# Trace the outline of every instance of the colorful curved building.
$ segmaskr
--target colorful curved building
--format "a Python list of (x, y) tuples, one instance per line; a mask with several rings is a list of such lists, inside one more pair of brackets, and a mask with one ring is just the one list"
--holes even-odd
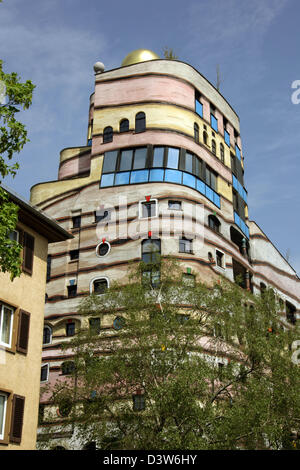
[[(95, 63), (95, 90), (90, 99), (87, 142), (85, 146), (61, 150), (58, 180), (35, 185), (31, 191), (31, 201), (56, 220), (63, 228), (74, 234), (74, 239), (49, 246), (47, 295), (46, 299), (42, 381), (53, 383), (64, 371), (62, 365), (69, 359), (61, 350), (61, 344), (68, 340), (85, 321), (78, 313), (78, 306), (83, 297), (93, 292), (100, 295), (115, 280), (126, 281), (128, 261), (147, 259), (147, 245), (144, 240), (156, 240), (152, 245), (163, 254), (172, 254), (178, 258), (187, 276), (197, 275), (208, 283), (221, 276), (241, 282), (241, 286), (257, 294), (269, 286), (275, 289), (282, 304), (281, 321), (289, 329), (299, 317), (300, 281), (293, 269), (257, 224), (248, 217), (247, 192), (244, 181), (244, 156), (241, 142), (239, 117), (219, 91), (191, 65), (177, 60), (161, 59), (151, 51), (139, 50), (129, 54), (119, 68), (105, 71), (102, 62)], [(111, 329), (116, 327), (116, 319), (108, 316), (98, 324), (99, 328)], [(43, 403), (48, 403), (45, 395)]]

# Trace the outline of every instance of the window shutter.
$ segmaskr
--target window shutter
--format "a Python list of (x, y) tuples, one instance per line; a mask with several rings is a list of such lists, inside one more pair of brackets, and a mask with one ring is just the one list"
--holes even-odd
[(24, 271), (31, 275), (32, 273), (33, 264), (34, 248), (34, 237), (33, 237), (26, 232), (24, 232), (23, 237), (23, 267), (22, 265), (23, 271)]
[(17, 351), (23, 353), (23, 354), (27, 354), (28, 346), (29, 333), (30, 319), (30, 313), (20, 310), (19, 315), (19, 321), (18, 330), (17, 343), (16, 347)]
[(12, 412), (11, 422), (10, 435), (10, 442), (19, 443), (21, 442), (23, 422), (24, 410), (25, 401), (25, 397), (17, 395), (13, 395)]

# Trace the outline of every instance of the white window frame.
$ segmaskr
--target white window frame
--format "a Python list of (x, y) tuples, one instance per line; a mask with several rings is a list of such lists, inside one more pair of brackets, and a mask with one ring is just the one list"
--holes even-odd
[[(227, 270), (226, 269), (226, 257), (225, 253), (221, 250), (217, 248), (215, 250), (215, 267), (223, 271)], [(219, 266), (217, 263), (217, 251), (221, 253), (222, 255), (223, 253), (223, 266)]]
[(12, 233), (16, 233), (17, 235), (16, 240), (15, 240), (18, 244), (19, 242), (19, 238), (20, 234), (19, 230), (16, 229), (11, 232)]
[(46, 380), (44, 380), (42, 381), (41, 379), (40, 383), (43, 383), (48, 382), (49, 378), (49, 363), (45, 363), (41, 365), (41, 369), (46, 366), (47, 366), (47, 376)]
[[(96, 247), (96, 256), (99, 258), (103, 258), (107, 256), (110, 252), (111, 251), (111, 247), (110, 243), (106, 240), (103, 242), (102, 240)], [(109, 247), (108, 252), (104, 255), (99, 255), (98, 252), (98, 248), (103, 244), (107, 244)]]
[[(159, 200), (151, 198), (153, 199), (139, 201), (139, 219), (147, 220), (148, 219), (152, 219), (158, 217), (158, 201)], [(155, 204), (155, 215), (150, 217), (143, 217), (143, 204), (146, 203), (152, 203), (154, 202)]]
[[(107, 282), (107, 289), (109, 289), (110, 285), (109, 278), (104, 276), (100, 276), (102, 277), (97, 277), (93, 278), (90, 282), (89, 291), (90, 289), (90, 294), (93, 294), (93, 283), (98, 280), (106, 280)], [(105, 295), (103, 294), (96, 294), (95, 295), (99, 296), (101, 295)]]
[(48, 329), (50, 330), (50, 339), (49, 343), (44, 343), (43, 341), (43, 345), (52, 344), (52, 328), (48, 325), (44, 325), (43, 329), (47, 328)]
[[(11, 307), (5, 304), (1, 303), (0, 306), (0, 346), (3, 346), (9, 348), (11, 347), (12, 340), (12, 336), (14, 319), (14, 312), (15, 312), (14, 308)], [(2, 331), (4, 311), (4, 308), (6, 308), (12, 312), (10, 327), (9, 342), (10, 343), (5, 343), (1, 341)]]
[(5, 398), (4, 405), (3, 419), (2, 426), (2, 433), (0, 433), (0, 441), (4, 439), (5, 435), (5, 431), (6, 417), (7, 408), (8, 394), (4, 392), (0, 391), (0, 396), (3, 396)]

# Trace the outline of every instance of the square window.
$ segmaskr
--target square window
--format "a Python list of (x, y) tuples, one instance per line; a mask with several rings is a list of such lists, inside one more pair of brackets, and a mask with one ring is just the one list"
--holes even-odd
[(141, 204), (140, 217), (143, 218), (157, 217), (157, 201), (149, 200), (151, 201), (143, 202)]
[(20, 242), (19, 241), (19, 231), (17, 230), (13, 230), (13, 231), (9, 233), (8, 238), (12, 241)]
[(111, 218), (111, 212), (109, 210), (105, 210), (101, 209), (103, 210), (98, 210), (94, 212), (95, 218), (95, 222), (97, 223), (103, 221), (101, 220), (105, 220), (105, 222), (109, 221)]
[(133, 395), (133, 410), (137, 411), (141, 411), (145, 409), (145, 398), (143, 394), (135, 394), (137, 395)]
[(187, 239), (183, 238), (179, 240), (179, 252), (184, 253), (192, 253), (192, 240)]
[(181, 201), (175, 201), (169, 200), (168, 203), (168, 209), (177, 210), (182, 210), (182, 205)]
[(77, 249), (75, 250), (71, 250), (70, 253), (70, 259), (71, 261), (76, 260), (80, 259), (79, 258), (79, 250)]
[(41, 374), (40, 381), (42, 382), (46, 382), (48, 380), (49, 368), (49, 364), (44, 364), (46, 365), (42, 365), (41, 370)]
[(100, 332), (100, 318), (90, 318), (89, 321), (89, 325), (90, 331), (94, 333), (95, 334), (99, 334)]
[(93, 293), (97, 295), (102, 294), (106, 291), (108, 287), (108, 283), (106, 279), (98, 279), (93, 282)]

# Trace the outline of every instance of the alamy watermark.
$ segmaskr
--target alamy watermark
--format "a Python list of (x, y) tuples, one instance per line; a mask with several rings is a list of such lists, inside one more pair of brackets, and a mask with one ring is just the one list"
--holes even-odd
[(295, 90), (292, 94), (291, 97), (291, 102), (296, 105), (300, 103), (300, 80), (294, 80), (291, 85), (291, 88)]

